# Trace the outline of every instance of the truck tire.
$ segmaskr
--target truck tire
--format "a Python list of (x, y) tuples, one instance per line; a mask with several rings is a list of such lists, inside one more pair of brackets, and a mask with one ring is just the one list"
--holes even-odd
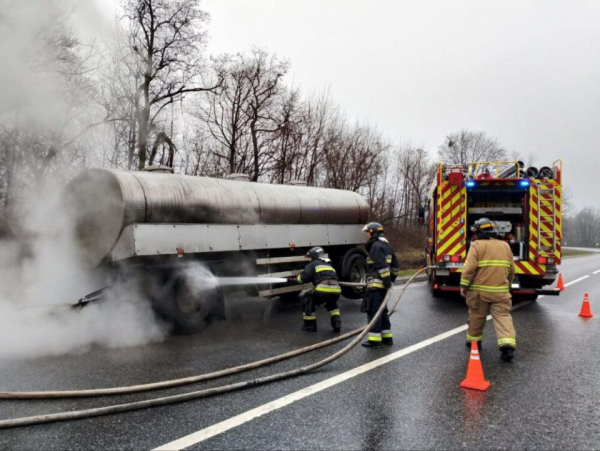
[(434, 284), (433, 281), (430, 281), (430, 285), (431, 293), (433, 298), (440, 298), (444, 297), (444, 293), (442, 290), (436, 289), (433, 288)]
[[(435, 280), (434, 271), (433, 269), (427, 269), (426, 272), (428, 278), (428, 282), (430, 286), (431, 293), (433, 298), (439, 298), (443, 297), (443, 293), (442, 291), (438, 289), (434, 289)], [(431, 257), (428, 253), (426, 256), (426, 266), (431, 266), (432, 257), (431, 259)]]
[[(522, 281), (521, 279), (521, 287), (531, 289), (541, 289), (545, 285), (543, 280), (535, 278), (525, 278), (524, 276)], [(513, 295), (513, 301), (537, 301), (539, 295), (537, 294), (525, 294)]]
[(163, 288), (161, 299), (154, 296), (153, 305), (158, 314), (173, 325), (173, 331), (177, 333), (188, 334), (200, 332), (210, 325), (214, 320), (225, 319), (223, 295), (219, 287), (210, 285), (202, 287), (183, 271), (173, 273)]
[[(342, 281), (363, 283), (366, 282), (367, 274), (367, 266), (365, 253), (358, 249), (354, 249), (345, 254), (341, 265), (342, 269), (341, 279)], [(345, 298), (352, 299), (358, 299), (362, 298), (364, 291), (353, 287), (342, 287), (342, 294)]]
[(300, 301), (299, 296), (300, 292), (292, 292), (288, 293), (283, 293), (278, 296), (286, 303), (291, 303), (289, 304), (301, 302)]

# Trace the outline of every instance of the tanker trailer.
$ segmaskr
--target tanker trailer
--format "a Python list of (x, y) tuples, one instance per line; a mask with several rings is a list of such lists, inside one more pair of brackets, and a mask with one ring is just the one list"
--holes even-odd
[[(366, 254), (363, 247), (364, 238), (361, 228), (368, 218), (368, 205), (360, 195), (351, 191), (180, 175), (144, 171), (140, 172), (100, 169), (83, 170), (67, 187), (67, 199), (81, 260), (87, 267), (105, 270), (113, 280), (136, 278), (159, 314), (168, 319), (182, 332), (193, 332), (204, 328), (211, 320), (224, 316), (223, 294), (219, 286), (207, 286), (200, 289), (185, 268), (199, 263), (214, 275), (220, 277), (242, 276), (285, 277), (299, 273), (306, 263), (305, 253), (311, 246), (322, 246), (329, 254), (342, 281), (364, 282), (366, 277)], [(249, 289), (263, 297), (280, 296), (285, 299), (295, 298), (307, 285), (283, 285), (272, 286), (258, 285)], [(354, 288), (343, 287), (343, 296), (358, 299), (362, 294)]]

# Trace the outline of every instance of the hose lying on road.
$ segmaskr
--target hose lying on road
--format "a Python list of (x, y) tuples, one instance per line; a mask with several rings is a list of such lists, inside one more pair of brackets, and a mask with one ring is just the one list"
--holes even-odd
[(364, 328), (360, 328), (334, 338), (286, 353), (250, 363), (213, 372), (189, 377), (151, 383), (129, 386), (96, 389), (78, 390), (52, 391), (32, 391), (0, 392), (0, 399), (44, 399), (93, 397), (130, 394), (168, 388), (196, 383), (210, 380), (235, 374), (264, 366), (294, 357), (337, 343), (360, 333)]
[[(360, 333), (365, 328), (359, 328), (331, 339), (312, 345), (265, 359), (222, 370), (189, 377), (151, 383), (128, 386), (109, 388), (78, 390), (44, 391), (22, 391), (0, 392), (0, 399), (47, 399), (92, 397), (122, 395), (169, 388), (206, 381), (235, 374), (254, 369), (304, 354), (337, 343)], [(357, 283), (339, 282), (343, 286), (364, 287), (366, 283)]]
[[(123, 404), (66, 412), (41, 415), (4, 420), (0, 420), (0, 428), (20, 427), (38, 424), (87, 418), (131, 411), (177, 403), (216, 395), (260, 385), (301, 375), (322, 367), (340, 358), (356, 346), (365, 336), (379, 319), (388, 303), (393, 290), (390, 289), (376, 314), (366, 327), (359, 329), (358, 336), (350, 343), (340, 350), (328, 357), (318, 362), (300, 368), (227, 385), (198, 391)], [(392, 308), (392, 313), (408, 286), (418, 274), (422, 273), (427, 268), (422, 268), (409, 279)], [(269, 359), (240, 366), (254, 368), (267, 364), (264, 362), (281, 357), (276, 356)], [(320, 343), (300, 350), (292, 351), (292, 353), (308, 352), (308, 348), (313, 348), (322, 344)], [(216, 373), (207, 374), (184, 379), (189, 379), (205, 377)], [(234, 370), (243, 371), (238, 367), (225, 370), (223, 372)], [(357, 331), (344, 334), (346, 338)], [(344, 338), (340, 336), (333, 339), (339, 341)], [(133, 387), (122, 387), (130, 390)], [(116, 388), (104, 390), (115, 390), (120, 388)], [(96, 390), (83, 390), (88, 392)], [(220, 376), (212, 376), (211, 379)]]

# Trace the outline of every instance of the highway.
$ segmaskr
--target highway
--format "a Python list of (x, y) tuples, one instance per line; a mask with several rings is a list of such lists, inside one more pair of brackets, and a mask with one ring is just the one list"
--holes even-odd
[[(493, 386), (484, 393), (458, 387), (465, 375), (469, 354), (465, 344), (466, 306), (461, 298), (433, 299), (425, 282), (410, 286), (392, 319), (395, 346), (375, 350), (358, 347), (325, 368), (303, 376), (225, 395), (156, 408), (83, 420), (1, 430), (0, 449), (28, 449), (436, 449), (600, 449), (600, 326), (600, 254), (564, 259), (561, 269), (567, 288), (562, 295), (516, 305), (513, 316), (518, 336), (518, 348), (512, 364), (500, 361), (491, 322), (487, 323), (481, 358), (485, 374)], [(208, 372), (272, 356), (333, 337), (324, 307), (318, 307), (318, 333), (301, 332), (301, 306), (240, 295), (227, 300), (227, 320), (215, 324), (201, 334), (172, 337), (161, 343), (126, 349), (93, 348), (84, 354), (22, 361), (0, 361), (0, 390), (48, 390), (111, 387), (159, 381)], [(82, 400), (0, 401), (0, 419), (110, 405), (197, 390), (291, 369), (320, 359), (343, 347), (344, 343), (254, 371), (190, 386), (133, 395)], [(340, 303), (344, 331), (354, 329), (366, 323), (366, 315), (359, 313), (359, 301), (344, 300)], [(594, 319), (583, 319), (578, 316), (584, 294), (589, 293)]]

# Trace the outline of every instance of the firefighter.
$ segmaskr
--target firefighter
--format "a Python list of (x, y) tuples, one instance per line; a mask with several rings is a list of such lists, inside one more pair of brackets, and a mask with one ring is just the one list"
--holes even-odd
[(492, 316), (502, 361), (510, 362), (514, 357), (514, 352), (516, 348), (516, 334), (510, 313), (510, 309), (512, 304), (510, 290), (515, 274), (515, 268), (512, 251), (509, 246), (496, 231), (496, 224), (488, 218), (482, 218), (475, 222), (471, 229), (476, 234), (476, 240), (472, 243), (467, 256), (460, 284), (462, 296), (466, 298), (468, 309), (467, 347), (475, 340), (480, 348), (486, 319), (489, 310)]
[[(380, 223), (372, 222), (363, 227), (362, 231), (368, 233), (368, 239), (366, 246), (368, 253), (367, 263), (368, 269), (367, 289), (364, 296), (361, 311), (366, 312), (368, 316), (368, 323), (372, 320), (379, 309), (389, 289), (399, 273), (399, 266), (397, 258), (385, 236), (383, 227)], [(366, 347), (376, 348), (385, 345), (393, 345), (393, 338), (387, 306), (382, 315), (370, 331), (367, 340), (362, 345)]]
[(341, 329), (341, 322), (340, 311), (338, 307), (337, 302), (341, 294), (341, 290), (336, 272), (323, 248), (319, 247), (312, 247), (306, 255), (312, 260), (297, 277), (292, 277), (289, 279), (299, 283), (311, 283), (315, 286), (304, 299), (304, 308), (303, 317), (304, 323), (301, 330), (313, 332), (317, 330), (315, 306), (324, 304), (329, 313), (332, 328), (337, 334)]

